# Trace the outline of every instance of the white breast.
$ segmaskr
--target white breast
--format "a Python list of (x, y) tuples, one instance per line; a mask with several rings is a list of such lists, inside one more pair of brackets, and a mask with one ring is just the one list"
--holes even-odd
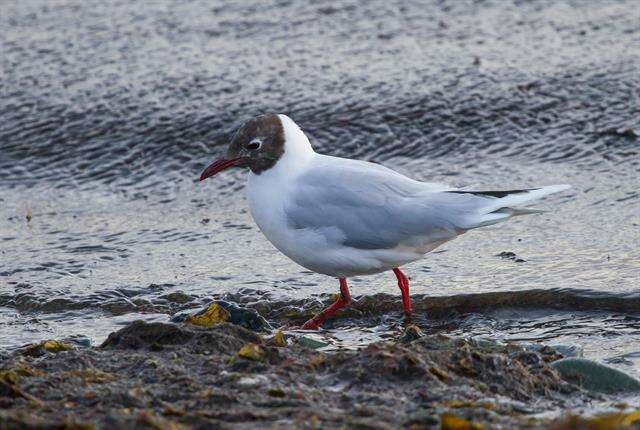
[(305, 169), (308, 162), (316, 155), (307, 138), (297, 125), (285, 115), (279, 115), (283, 125), (285, 136), (285, 152), (273, 167), (258, 174), (250, 173), (247, 188), (250, 211), (257, 225), (271, 243), (284, 254), (306, 268), (304, 254), (311, 244), (294, 229), (289, 226), (284, 211), (290, 190), (295, 184), (295, 178)]

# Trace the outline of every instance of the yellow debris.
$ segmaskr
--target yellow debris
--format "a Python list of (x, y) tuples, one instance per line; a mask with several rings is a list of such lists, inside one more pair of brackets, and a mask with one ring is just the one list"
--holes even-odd
[(315, 368), (320, 366), (323, 365), (326, 360), (325, 356), (321, 354), (317, 354), (310, 358), (308, 363), (311, 367)]
[(583, 424), (578, 428), (582, 428), (590, 430), (620, 430), (633, 428), (631, 426), (640, 422), (640, 410), (629, 412), (621, 412), (609, 413), (586, 418), (578, 417), (570, 417), (562, 424), (558, 427), (559, 429), (568, 428), (570, 423), (578, 423)]
[(66, 373), (70, 376), (77, 377), (81, 379), (87, 383), (95, 383), (99, 384), (106, 383), (110, 382), (116, 379), (116, 375), (96, 369), (75, 369)]
[(274, 346), (281, 347), (285, 347), (287, 346), (287, 342), (284, 336), (284, 334), (282, 330), (278, 330), (275, 334), (270, 340), (269, 338), (269, 344)]
[(96, 428), (93, 424), (85, 423), (76, 421), (72, 419), (66, 418), (63, 421), (63, 428), (66, 430), (95, 430)]
[(44, 350), (49, 352), (56, 353), (63, 351), (68, 351), (73, 349), (73, 346), (66, 343), (61, 342), (54, 340), (46, 340), (41, 344)]
[(137, 423), (143, 426), (156, 430), (184, 430), (187, 428), (179, 423), (157, 416), (151, 411), (143, 411), (138, 414)]
[(64, 351), (72, 350), (73, 346), (69, 344), (62, 342), (54, 340), (47, 340), (40, 343), (31, 345), (26, 348), (22, 353), (24, 355), (37, 357), (45, 354), (45, 352), (56, 353)]
[(497, 405), (487, 402), (480, 402), (466, 401), (455, 399), (457, 400), (450, 400), (442, 402), (443, 406), (450, 408), (483, 408), (489, 410), (494, 410)]
[(434, 367), (429, 367), (428, 371), (439, 379), (439, 380), (444, 381), (448, 380), (449, 376), (447, 372), (441, 369)]
[(263, 352), (259, 345), (252, 343), (247, 343), (237, 353), (238, 357), (255, 361), (261, 361)]
[(18, 376), (15, 371), (9, 370), (0, 370), (0, 381), (3, 381), (9, 384), (14, 385), (18, 382)]
[(481, 425), (473, 423), (468, 420), (464, 419), (448, 413), (443, 413), (441, 416), (441, 430), (482, 430), (485, 428)]
[(186, 320), (189, 323), (200, 326), (206, 327), (210, 327), (220, 323), (228, 321), (230, 317), (230, 313), (220, 305), (215, 303), (210, 305), (204, 313), (197, 315), (189, 315)]
[(23, 363), (18, 362), (12, 366), (11, 370), (15, 372), (19, 376), (28, 377), (39, 376), (43, 376), (44, 372), (30, 367)]

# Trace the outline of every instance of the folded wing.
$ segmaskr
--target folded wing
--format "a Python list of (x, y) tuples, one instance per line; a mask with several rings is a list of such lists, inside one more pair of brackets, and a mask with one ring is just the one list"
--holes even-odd
[(477, 192), (458, 190), (445, 185), (415, 181), (380, 165), (353, 160), (324, 156), (314, 160), (315, 164), (296, 180), (294, 192), (284, 208), (289, 228), (320, 232), (332, 244), (360, 249), (388, 249), (405, 246), (409, 247), (428, 248), (429, 243), (442, 242), (453, 238), (467, 230), (503, 221), (513, 216), (533, 212), (513, 209), (509, 206), (520, 204), (567, 188), (567, 186), (554, 186), (528, 190), (518, 190), (503, 192)]

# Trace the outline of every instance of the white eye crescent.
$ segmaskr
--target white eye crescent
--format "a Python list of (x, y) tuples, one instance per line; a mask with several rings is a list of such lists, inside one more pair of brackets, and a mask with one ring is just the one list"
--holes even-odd
[(262, 144), (262, 142), (261, 140), (256, 138), (256, 139), (251, 140), (247, 145), (246, 147), (251, 150), (256, 150), (260, 148)]

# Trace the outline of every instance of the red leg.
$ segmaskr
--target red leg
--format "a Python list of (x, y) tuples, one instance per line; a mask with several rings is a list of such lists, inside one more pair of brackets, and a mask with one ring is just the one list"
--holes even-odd
[(398, 287), (400, 288), (402, 296), (403, 307), (405, 315), (409, 317), (412, 315), (412, 304), (409, 292), (409, 279), (403, 274), (399, 268), (394, 268), (393, 271), (397, 278), (398, 283)]
[(341, 297), (333, 303), (333, 304), (310, 320), (305, 323), (301, 328), (307, 330), (316, 330), (330, 317), (337, 311), (348, 304), (351, 299), (347, 283), (346, 278), (339, 278), (340, 284), (340, 289)]

